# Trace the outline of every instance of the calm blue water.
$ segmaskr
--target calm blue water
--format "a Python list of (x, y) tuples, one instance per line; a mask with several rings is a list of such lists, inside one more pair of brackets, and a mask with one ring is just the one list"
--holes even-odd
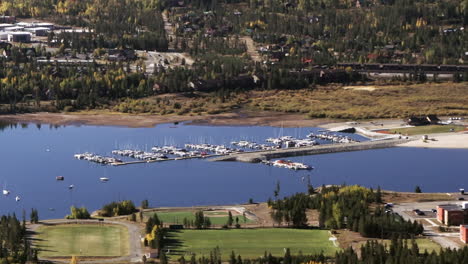
[[(98, 209), (104, 204), (115, 200), (132, 199), (138, 206), (143, 199), (148, 199), (151, 206), (183, 206), (243, 203), (252, 198), (256, 201), (264, 201), (271, 197), (277, 181), (281, 182), (281, 195), (287, 195), (306, 190), (306, 182), (302, 178), (310, 174), (313, 186), (325, 184), (359, 184), (375, 188), (379, 185), (386, 189), (405, 191), (412, 191), (416, 185), (420, 185), (423, 191), (453, 192), (462, 187), (468, 187), (468, 150), (437, 150), (406, 148), (398, 148), (291, 158), (316, 167), (312, 172), (297, 172), (263, 165), (232, 162), (209, 162), (202, 160), (189, 160), (133, 165), (118, 167), (104, 166), (72, 158), (75, 153), (86, 152), (109, 155), (114, 148), (136, 148), (149, 150), (153, 145), (196, 143), (208, 143), (225, 144), (235, 140), (251, 140), (261, 143), (265, 138), (286, 135), (301, 137), (319, 129), (313, 128), (233, 127), (221, 127), (174, 125), (167, 124), (149, 128), (136, 128), (81, 126), (54, 127), (43, 124), (39, 129), (36, 125), (9, 127), (0, 132), (0, 184), (11, 191), (10, 196), (0, 196), (0, 214), (15, 213), (20, 217), (24, 209), (28, 217), (31, 208), (37, 208), (41, 218), (61, 218), (68, 214), (70, 205), (85, 206), (91, 211)], [(65, 176), (65, 181), (59, 183), (54, 179), (59, 175)], [(111, 180), (105, 184), (99, 181), (99, 177), (107, 177)], [(76, 187), (71, 191), (66, 187), (73, 183)], [(21, 202), (15, 202), (15, 195), (21, 196)]]

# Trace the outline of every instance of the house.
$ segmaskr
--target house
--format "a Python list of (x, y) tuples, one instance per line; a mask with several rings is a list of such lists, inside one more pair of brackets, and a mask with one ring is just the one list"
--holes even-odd
[(0, 23), (0, 31), (2, 31), (6, 28), (10, 28), (14, 26), (13, 24), (4, 23)]
[(36, 36), (47, 36), (49, 33), (50, 29), (46, 27), (35, 27), (33, 28), (25, 28), (25, 31), (32, 33)]
[(154, 94), (157, 94), (166, 92), (168, 89), (168, 87), (161, 83), (156, 83), (154, 84), (152, 89)]
[(427, 115), (426, 118), (430, 124), (438, 124), (440, 121), (436, 115)]
[(455, 204), (450, 204), (438, 205), (437, 208), (437, 219), (439, 222), (448, 226), (453, 225), (461, 225), (467, 223), (468, 223), (468, 203), (464, 203), (462, 206)]
[(31, 36), (32, 34), (28, 32), (9, 32), (8, 35), (8, 41), (11, 42), (28, 43), (31, 41)]
[(0, 16), (0, 23), (15, 23), (16, 21), (16, 17), (12, 16)]
[(134, 50), (130, 49), (110, 49), (108, 50), (109, 60), (112, 61), (126, 61), (135, 60), (137, 57)]
[(460, 240), (466, 244), (468, 244), (468, 233), (467, 228), (468, 230), (468, 225), (461, 225), (460, 228)]
[(407, 120), (408, 125), (417, 126), (429, 125), (430, 123), (427, 119), (419, 117), (413, 117), (415, 116), (411, 117)]
[(407, 121), (408, 124), (414, 126), (420, 126), (434, 124), (438, 124), (440, 121), (436, 115), (428, 115), (424, 117), (416, 117), (414, 116), (409, 118)]

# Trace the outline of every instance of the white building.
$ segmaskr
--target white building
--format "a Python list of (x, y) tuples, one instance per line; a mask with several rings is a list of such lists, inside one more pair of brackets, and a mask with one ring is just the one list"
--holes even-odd
[(12, 27), (15, 25), (11, 24), (0, 23), (0, 31), (2, 31), (6, 28)]

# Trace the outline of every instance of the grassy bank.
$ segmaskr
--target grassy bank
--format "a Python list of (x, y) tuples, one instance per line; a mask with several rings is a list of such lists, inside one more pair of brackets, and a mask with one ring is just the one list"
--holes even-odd
[(443, 84), (426, 84), (391, 86), (372, 86), (376, 90), (345, 89), (340, 86), (319, 87), (314, 90), (300, 90), (265, 92), (255, 92), (249, 105), (254, 108), (261, 110), (268, 110), (282, 112), (296, 112), (305, 114), (312, 118), (321, 117), (355, 119), (384, 118), (402, 118), (414, 115), (436, 114), (441, 115), (468, 115), (468, 108), (466, 104), (468, 100), (468, 83), (445, 83)]
[(240, 229), (218, 230), (184, 230), (171, 232), (169, 236), (174, 245), (171, 249), (173, 258), (179, 255), (195, 253), (195, 254), (209, 256), (210, 251), (219, 246), (224, 259), (228, 259), (232, 251), (240, 255), (244, 258), (256, 258), (264, 255), (265, 251), (270, 252), (275, 256), (284, 256), (284, 248), (290, 248), (292, 254), (298, 254), (299, 250), (304, 254), (317, 254), (323, 251), (324, 255), (333, 255), (337, 249), (329, 239), (329, 233), (325, 230), (309, 230), (291, 229), (270, 228), (266, 229)]
[(399, 133), (405, 135), (414, 135), (431, 134), (440, 133), (457, 132), (465, 130), (465, 126), (451, 125), (432, 125), (428, 126), (423, 126), (411, 127), (407, 128), (393, 129), (388, 132), (393, 133)]
[(116, 225), (96, 225), (92, 224), (74, 225), (65, 225), (43, 226), (37, 230), (38, 234), (36, 238), (39, 239), (38, 246), (41, 250), (39, 254), (40, 257), (49, 257), (70, 256), (74, 255), (78, 256), (109, 257), (129, 255), (129, 250), (128, 231), (125, 227)]

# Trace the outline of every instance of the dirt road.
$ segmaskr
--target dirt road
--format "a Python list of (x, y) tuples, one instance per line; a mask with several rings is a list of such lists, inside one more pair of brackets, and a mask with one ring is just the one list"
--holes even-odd
[(249, 36), (244, 36), (240, 38), (244, 41), (245, 41), (247, 48), (247, 52), (254, 62), (260, 62), (262, 61), (261, 56), (257, 50), (254, 43), (253, 39)]

